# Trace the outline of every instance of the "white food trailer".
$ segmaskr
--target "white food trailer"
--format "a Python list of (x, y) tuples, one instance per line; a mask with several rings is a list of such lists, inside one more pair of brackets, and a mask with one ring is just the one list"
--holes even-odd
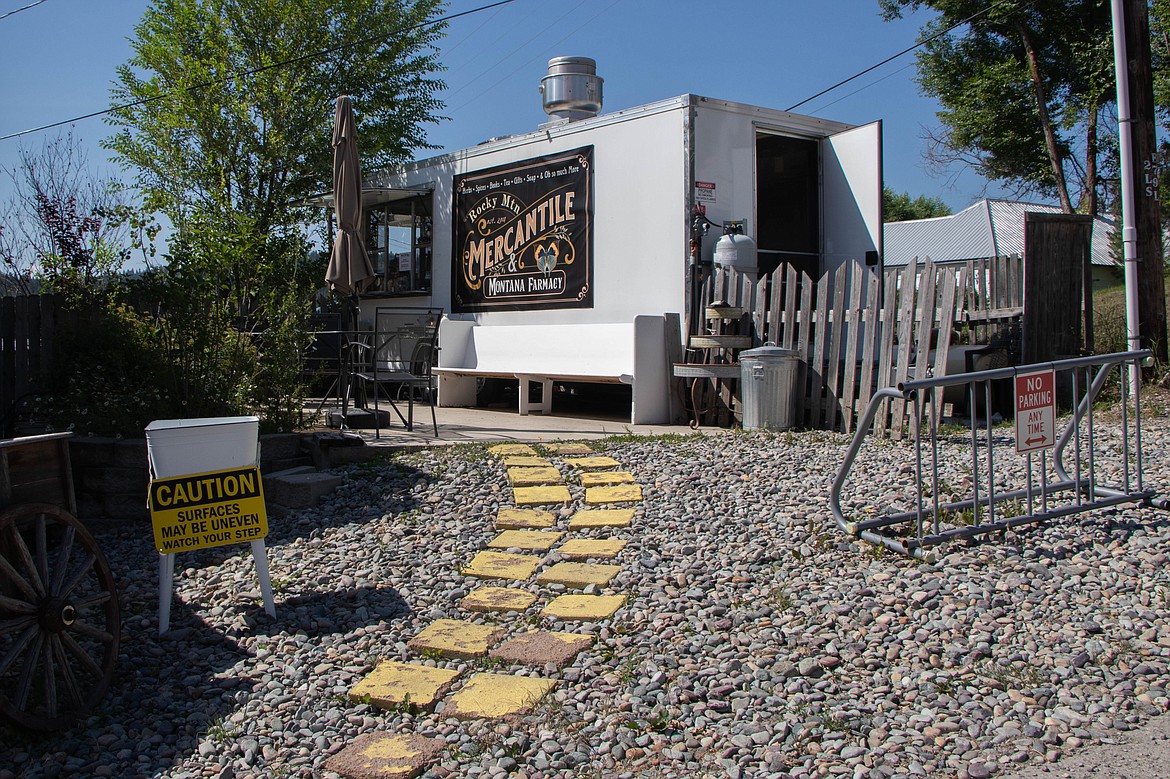
[[(601, 114), (601, 83), (591, 59), (568, 57), (551, 60), (541, 90), (551, 121), (527, 134), (492, 139), (475, 147), (368, 174), (365, 179), (367, 246), (380, 278), (362, 295), (362, 317), (373, 322), (373, 308), (390, 305), (440, 307), (446, 312), (439, 333), (439, 405), (473, 405), (477, 378), (502, 377), (520, 380), (520, 411), (549, 410), (553, 381), (619, 382), (632, 385), (632, 423), (669, 422), (670, 340), (680, 340), (675, 314), (685, 322), (703, 301), (691, 301), (694, 273), (691, 240), (697, 212), (717, 226), (739, 219), (757, 246), (761, 274), (786, 261), (816, 276), (847, 261), (880, 263), (882, 166), (880, 122), (858, 127), (811, 117), (688, 94), (608, 114)], [(710, 262), (721, 231), (715, 228), (701, 240), (700, 261)], [(542, 402), (528, 406), (527, 381), (543, 384)]]

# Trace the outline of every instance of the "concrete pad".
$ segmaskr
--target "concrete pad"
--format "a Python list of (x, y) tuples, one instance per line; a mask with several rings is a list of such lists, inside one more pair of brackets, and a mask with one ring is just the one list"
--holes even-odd
[(351, 689), (348, 694), (351, 701), (360, 702), (366, 701), (383, 709), (392, 709), (399, 706), (412, 705), (429, 712), (458, 675), (457, 671), (384, 660), (368, 675)]
[(577, 511), (569, 520), (569, 530), (576, 530), (597, 527), (629, 527), (634, 516), (634, 509), (584, 509)]
[(611, 558), (616, 557), (626, 545), (628, 541), (617, 539), (578, 539), (567, 540), (557, 551), (561, 556), (573, 559), (598, 558)]
[(543, 505), (557, 503), (568, 503), (571, 499), (568, 488), (564, 486), (545, 486), (541, 487), (514, 487), (514, 501), (518, 505)]
[(560, 532), (546, 532), (526, 530), (504, 530), (486, 545), (490, 548), (497, 549), (519, 548), (529, 551), (548, 551), (564, 534)]
[(325, 766), (326, 770), (335, 772), (351, 779), (410, 779), (423, 773), (447, 746), (442, 739), (428, 738), (414, 734), (395, 734), (384, 732), (375, 732), (359, 736), (350, 745), (327, 760)]
[(552, 442), (539, 445), (543, 450), (562, 455), (588, 455), (593, 452), (592, 448), (587, 445), (580, 443), (566, 443)]
[(567, 458), (566, 461), (570, 466), (584, 470), (596, 470), (620, 467), (620, 463), (616, 460), (607, 456), (593, 456), (589, 457)]
[(592, 585), (603, 586), (609, 583), (621, 570), (621, 566), (617, 565), (564, 562), (556, 564), (541, 573), (537, 578), (538, 583), (562, 584), (568, 587), (584, 588)]
[(486, 579), (503, 579), (523, 581), (530, 577), (540, 562), (540, 558), (533, 556), (484, 551), (477, 554), (461, 572), (464, 576), (473, 576)]
[(580, 483), (587, 488), (597, 486), (634, 483), (635, 479), (631, 473), (624, 471), (601, 471), (599, 472), (586, 472), (581, 474), (580, 479)]
[(523, 467), (521, 468), (509, 468), (506, 473), (510, 483), (515, 486), (555, 485), (564, 483), (564, 478), (556, 467)]
[(489, 448), (490, 452), (497, 455), (516, 455), (537, 456), (538, 454), (534, 448), (526, 444), (498, 444)]
[(633, 502), (642, 501), (642, 489), (640, 485), (634, 484), (622, 484), (612, 486), (587, 488), (585, 492), (585, 503), (592, 505), (598, 505), (612, 503)]
[(497, 529), (516, 529), (533, 528), (538, 529), (552, 527), (555, 521), (554, 515), (547, 511), (531, 509), (501, 508), (497, 515), (495, 525)]
[(499, 626), (478, 624), (461, 620), (439, 619), (432, 623), (407, 643), (408, 647), (415, 652), (436, 652), (443, 656), (464, 659), (470, 659), (485, 655), (489, 647), (501, 638), (506, 631)]
[(487, 673), (480, 673), (473, 675), (464, 687), (454, 694), (442, 712), (442, 716), (452, 716), (462, 719), (488, 718), (492, 719), (518, 717), (528, 713), (556, 684), (555, 680)]
[(591, 646), (594, 640), (592, 636), (571, 633), (550, 631), (528, 631), (508, 640), (491, 651), (491, 657), (526, 665), (541, 666), (552, 664), (559, 669), (568, 665), (579, 652)]
[(475, 590), (460, 601), (460, 606), (468, 611), (483, 612), (523, 611), (533, 604), (538, 597), (534, 594), (521, 589), (494, 587), (483, 587)]
[(541, 616), (567, 621), (587, 621), (594, 622), (609, 618), (625, 603), (626, 595), (563, 595), (556, 598), (543, 608)]
[(503, 464), (507, 467), (552, 467), (552, 462), (548, 459), (543, 457), (535, 456), (512, 455), (503, 457)]

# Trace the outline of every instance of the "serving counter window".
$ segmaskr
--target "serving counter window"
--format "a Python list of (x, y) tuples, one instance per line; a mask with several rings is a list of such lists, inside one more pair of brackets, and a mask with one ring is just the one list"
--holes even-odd
[(375, 272), (375, 280), (365, 291), (404, 294), (421, 294), (431, 292), (432, 268), (432, 237), (433, 233), (432, 198), (428, 195), (396, 200), (367, 206), (365, 213), (367, 250)]

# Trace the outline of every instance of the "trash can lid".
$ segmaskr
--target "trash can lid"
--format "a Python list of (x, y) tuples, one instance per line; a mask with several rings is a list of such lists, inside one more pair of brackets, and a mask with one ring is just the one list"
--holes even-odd
[(754, 359), (763, 361), (778, 360), (785, 360), (799, 358), (799, 350), (779, 347), (773, 343), (769, 342), (762, 346), (740, 352), (739, 357), (741, 361)]

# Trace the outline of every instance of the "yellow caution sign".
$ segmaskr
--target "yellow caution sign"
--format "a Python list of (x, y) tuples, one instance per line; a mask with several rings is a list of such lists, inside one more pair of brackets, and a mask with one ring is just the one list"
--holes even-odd
[(257, 540), (266, 537), (268, 530), (261, 475), (258, 467), (252, 466), (155, 480), (151, 481), (149, 501), (156, 547), (165, 554)]

